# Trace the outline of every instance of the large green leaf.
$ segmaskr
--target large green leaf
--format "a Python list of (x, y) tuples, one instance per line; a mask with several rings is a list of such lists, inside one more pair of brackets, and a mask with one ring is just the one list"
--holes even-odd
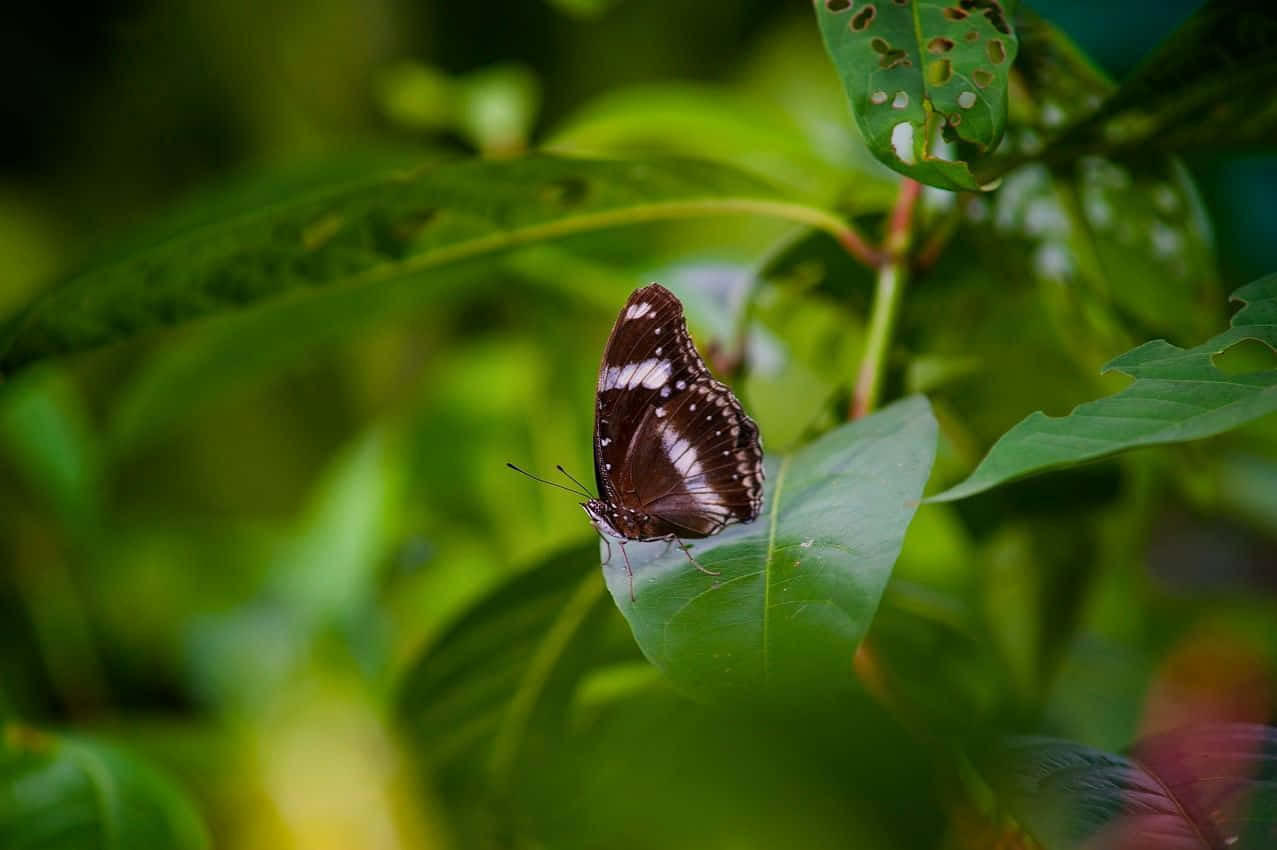
[(208, 835), (195, 809), (177, 788), (157, 772), (111, 746), (79, 738), (48, 735), (10, 725), (0, 742), (0, 845), (7, 850), (76, 850), (89, 847), (104, 850), (196, 850), (209, 846)]
[(682, 160), (606, 161), (534, 156), (504, 161), (472, 160), (379, 177), (354, 186), (314, 191), (214, 221), (153, 242), (74, 277), (47, 293), (0, 331), (0, 371), (10, 371), (36, 360), (118, 340), (157, 326), (165, 326), (283, 296), (303, 297), (314, 290), (402, 279), (527, 244), (593, 230), (659, 220), (734, 214), (786, 218), (841, 235), (846, 224), (822, 209), (791, 203), (769, 186), (726, 166)]
[(1277, 410), (1277, 367), (1231, 376), (1216, 367), (1212, 357), (1245, 340), (1257, 340), (1277, 351), (1277, 273), (1245, 285), (1231, 296), (1246, 305), (1233, 318), (1230, 328), (1195, 348), (1182, 349), (1161, 339), (1149, 342), (1111, 361), (1105, 370), (1115, 370), (1136, 379), (1132, 385), (1113, 396), (1082, 404), (1065, 417), (1050, 417), (1038, 410), (1004, 434), (965, 481), (931, 498), (941, 501), (963, 498), (1026, 475), (1088, 461), (1131, 448), (1198, 439), (1220, 433)]
[(1210, 0), (1157, 50), (1085, 119), (1059, 133), (1042, 156), (1056, 163), (1089, 153), (1141, 155), (1151, 149), (1168, 152), (1222, 145), (1233, 147), (1269, 143), (1277, 132), (1277, 100), (1267, 95), (1277, 87), (1277, 5), (1246, 0)]
[(662, 542), (626, 544), (634, 575), (634, 600), (617, 544), (603, 570), (610, 591), (644, 653), (682, 689), (698, 698), (785, 702), (844, 693), (853, 686), (852, 657), (874, 615), (931, 468), (935, 453), (937, 427), (926, 399), (915, 396), (834, 431), (791, 455), (769, 459), (763, 513), (754, 523), (732, 526), (714, 537), (692, 542), (692, 551), (702, 566), (722, 573), (716, 579), (697, 570), (679, 548)]
[(546, 714), (548, 705), (556, 704), (561, 713), (585, 669), (601, 661), (638, 658), (627, 638), (624, 647), (607, 638), (609, 621), (615, 619), (596, 576), (588, 568), (593, 545), (571, 548), (510, 580), (471, 608), (420, 654), (401, 680), (399, 702), (402, 718), (414, 735), (420, 754), (437, 768), (478, 760), (498, 782), (507, 779), (538, 717)]
[(1258, 850), (1277, 844), (1277, 728), (1242, 723), (1185, 729), (1141, 740), (1129, 756), (1106, 753), (1064, 740), (1041, 738), (1015, 739), (1007, 743), (989, 776), (1000, 803), (1046, 850), (1069, 850), (1073, 848), (1158, 848), (1162, 850)]
[(838, 160), (823, 156), (793, 118), (778, 104), (762, 99), (750, 99), (730, 90), (670, 84), (640, 87), (613, 92), (587, 105), (564, 124), (544, 143), (547, 150), (569, 154), (649, 153), (659, 152), (729, 163), (819, 201), (832, 202), (851, 184), (856, 190), (847, 200), (859, 212), (889, 208), (894, 192), (894, 182), (869, 173), (844, 157)]
[(931, 185), (955, 190), (981, 188), (969, 165), (994, 150), (1001, 139), (1007, 119), (1008, 73), (1019, 47), (1011, 19), (1017, 0), (971, 0), (949, 5), (933, 0), (883, 0), (873, 3), (844, 0), (814, 0), (827, 51), (833, 59), (864, 137), (877, 158), (900, 172)]

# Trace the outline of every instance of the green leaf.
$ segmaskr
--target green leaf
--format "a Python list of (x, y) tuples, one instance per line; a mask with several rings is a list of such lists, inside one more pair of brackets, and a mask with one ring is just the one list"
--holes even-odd
[(745, 97), (729, 90), (683, 85), (641, 86), (613, 92), (588, 104), (559, 128), (544, 145), (547, 150), (568, 154), (629, 154), (661, 152), (725, 162), (788, 187), (812, 199), (830, 203), (850, 185), (856, 188), (846, 200), (855, 205), (855, 212), (887, 210), (894, 196), (894, 182), (869, 173), (846, 158), (823, 157), (795, 119), (773, 102)]
[(564, 551), (516, 577), (477, 603), (420, 654), (400, 682), (399, 712), (428, 760), (437, 767), (464, 762), (477, 751), (493, 778), (506, 780), (533, 727), (533, 720), (553, 704), (565, 712), (571, 695), (584, 672), (600, 661), (631, 660), (634, 650), (608, 638), (608, 622), (614, 618), (597, 577), (588, 569), (593, 543)]
[(763, 513), (757, 520), (690, 544), (697, 560), (708, 569), (722, 571), (716, 579), (697, 570), (679, 548), (662, 542), (626, 544), (635, 579), (633, 602), (622, 557), (615, 544), (603, 571), (612, 597), (629, 622), (641, 650), (684, 691), (699, 698), (784, 702), (844, 694), (853, 688), (852, 656), (873, 618), (934, 460), (937, 427), (926, 399), (915, 396), (834, 431), (791, 455), (769, 458)]
[(210, 846), (208, 836), (197, 812), (177, 787), (159, 773), (112, 746), (77, 737), (48, 735), (17, 726), (8, 726), (0, 743), (0, 845), (9, 850), (78, 850), (89, 847), (105, 850), (196, 850)]
[(1277, 131), (1277, 101), (1266, 95), (1277, 87), (1277, 6), (1245, 0), (1210, 0), (1162, 45), (1090, 117), (1061, 133), (1045, 156), (1058, 163), (1085, 153), (1142, 154), (1150, 149), (1171, 152), (1223, 145), (1233, 147), (1270, 143)]
[(955, 190), (981, 188), (969, 166), (996, 148), (1006, 127), (1008, 75), (1019, 45), (1011, 21), (1017, 0), (981, 0), (949, 6), (929, 0), (881, 0), (872, 4), (846, 0), (814, 0), (826, 49), (835, 63), (863, 135), (876, 157), (896, 170), (930, 185)]
[(989, 776), (1001, 804), (1047, 850), (1088, 847), (1156, 847), (1162, 850), (1253, 850), (1272, 847), (1277, 831), (1277, 728), (1245, 724), (1223, 724), (1188, 728), (1141, 740), (1129, 756), (1106, 753), (1065, 740), (1045, 738), (1016, 738), (1006, 744)]
[(729, 167), (682, 160), (603, 161), (536, 156), (505, 161), (468, 161), (379, 177), (353, 187), (311, 191), (215, 221), (145, 245), (115, 260), (82, 273), (50, 291), (0, 331), (0, 371), (10, 371), (40, 359), (111, 342), (154, 328), (239, 308), (281, 296), (304, 297), (319, 289), (420, 278), (445, 266), (489, 257), (514, 247), (605, 228), (655, 221), (723, 215), (749, 215), (794, 220), (838, 235), (846, 231), (845, 223), (825, 210), (789, 202), (774, 189)]
[(1277, 410), (1277, 367), (1240, 375), (1227, 375), (1214, 365), (1213, 356), (1245, 340), (1258, 340), (1277, 352), (1277, 274), (1265, 277), (1237, 290), (1232, 297), (1246, 305), (1233, 317), (1230, 329), (1191, 349), (1182, 349), (1162, 340), (1151, 341), (1111, 361), (1106, 367), (1136, 379), (1132, 385), (1112, 396), (1080, 405), (1065, 417), (1050, 417), (1038, 410), (1003, 435), (966, 480), (931, 499), (945, 501), (967, 497), (1006, 482), (1044, 470), (1074, 465), (1132, 448), (1198, 439), (1220, 433)]

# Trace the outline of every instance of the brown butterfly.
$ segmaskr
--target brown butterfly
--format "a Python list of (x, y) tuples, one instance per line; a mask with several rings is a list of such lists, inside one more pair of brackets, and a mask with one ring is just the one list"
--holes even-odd
[(627, 541), (667, 540), (678, 544), (698, 570), (717, 575), (695, 561), (683, 540), (711, 536), (732, 523), (754, 521), (762, 508), (763, 454), (758, 428), (728, 387), (713, 378), (691, 341), (679, 299), (655, 282), (634, 292), (621, 310), (605, 348), (597, 384), (593, 463), (599, 495), (581, 504), (595, 527), (607, 540), (618, 539), (633, 592), (633, 572), (624, 548)]

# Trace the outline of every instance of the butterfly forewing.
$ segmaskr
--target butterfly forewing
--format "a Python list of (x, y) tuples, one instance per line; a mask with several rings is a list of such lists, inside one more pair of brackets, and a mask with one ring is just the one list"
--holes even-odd
[(629, 532), (643, 539), (666, 537), (704, 537), (715, 533), (731, 522), (753, 520), (762, 508), (762, 453), (757, 428), (727, 387), (712, 377), (690, 340), (679, 300), (666, 289), (654, 283), (633, 293), (622, 309), (606, 347), (598, 381), (595, 439), (595, 469), (601, 499), (610, 504), (646, 516), (644, 527)]

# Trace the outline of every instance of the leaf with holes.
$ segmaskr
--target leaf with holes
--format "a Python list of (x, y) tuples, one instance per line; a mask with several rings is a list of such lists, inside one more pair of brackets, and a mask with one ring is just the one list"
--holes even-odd
[[(770, 216), (845, 235), (846, 223), (824, 209), (791, 202), (774, 188), (727, 166), (684, 160), (603, 161), (534, 156), (520, 159), (463, 161), (290, 196), (273, 205), (258, 204), (155, 240), (76, 276), (52, 290), (0, 330), (0, 372), (8, 372), (38, 360), (122, 339), (155, 327), (168, 326), (285, 296), (302, 297), (324, 290), (409, 280), (421, 286), (443, 267), (486, 258), (516, 247), (627, 224), (724, 215)], [(384, 286), (366, 293), (375, 300)]]
[(1238, 289), (1231, 298), (1246, 305), (1233, 317), (1230, 328), (1195, 348), (1182, 349), (1161, 339), (1149, 342), (1111, 361), (1105, 370), (1115, 370), (1136, 379), (1132, 385), (1113, 396), (1082, 404), (1065, 417), (1051, 417), (1036, 411), (1003, 435), (966, 480), (931, 499), (941, 501), (964, 498), (1017, 478), (1050, 469), (1074, 465), (1132, 448), (1198, 439), (1221, 433), (1277, 410), (1277, 367), (1228, 375), (1215, 365), (1214, 356), (1248, 340), (1256, 340), (1277, 352), (1277, 273)]
[(697, 571), (680, 549), (662, 542), (626, 544), (634, 575), (634, 600), (616, 543), (603, 569), (607, 585), (645, 655), (687, 693), (700, 698), (775, 703), (839, 696), (854, 687), (853, 654), (872, 620), (933, 464), (938, 427), (925, 398), (912, 397), (856, 422), (846, 424), (791, 455), (768, 458), (763, 513), (752, 523), (732, 526), (710, 538), (688, 542), (700, 564), (722, 574), (716, 578)]
[(112, 746), (76, 737), (48, 735), (17, 726), (8, 726), (0, 743), (0, 845), (8, 850), (73, 850), (88, 847), (116, 850), (143, 848), (158, 850), (200, 850), (209, 846), (208, 836), (197, 812), (181, 792), (163, 776)]
[(1277, 5), (1246, 0), (1210, 0), (1181, 27), (1108, 98), (1092, 116), (1061, 133), (1044, 156), (1055, 163), (1088, 153), (1141, 153), (1150, 149), (1170, 152), (1224, 145), (1235, 147), (1270, 143), (1277, 131), (1277, 99), (1260, 94), (1277, 88)]
[(1188, 728), (1142, 739), (1128, 756), (1107, 753), (1064, 740), (1044, 738), (1011, 738), (997, 754), (987, 775), (1001, 805), (1046, 850), (1089, 848), (1184, 850), (1257, 850), (1277, 846), (1277, 727), (1243, 724), (1225, 724)]
[(949, 4), (930, 0), (814, 0), (825, 45), (841, 77), (862, 133), (877, 157), (896, 170), (929, 185), (956, 190), (981, 188), (970, 167), (997, 147), (1007, 122), (1008, 73), (1019, 47), (1011, 19), (1017, 0), (954, 0)]

